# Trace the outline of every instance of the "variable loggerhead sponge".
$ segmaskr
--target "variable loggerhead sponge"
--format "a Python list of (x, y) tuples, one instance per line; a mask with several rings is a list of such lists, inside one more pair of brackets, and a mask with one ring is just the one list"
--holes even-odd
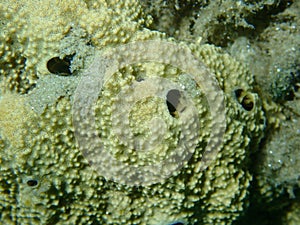
[[(21, 23), (12, 15), (1, 10), (9, 25), (0, 25), (16, 32), (1, 32), (1, 38), (12, 39), (24, 33), (25, 39), (15, 39), (14, 44), (4, 53), (9, 59), (1, 71), (0, 126), (0, 219), (6, 224), (158, 224), (166, 225), (176, 223), (189, 224), (231, 224), (244, 209), (251, 176), (247, 168), (247, 158), (262, 136), (265, 120), (258, 94), (253, 90), (253, 78), (242, 65), (213, 46), (183, 43), (164, 39), (162, 34), (141, 29), (143, 18), (136, 1), (108, 3), (104, 1), (50, 1), (46, 3), (39, 1), (0, 3), (2, 9), (13, 9), (36, 24), (32, 27), (26, 19)], [(100, 56), (131, 40), (154, 40), (188, 49), (201, 66), (203, 73), (190, 74), (189, 69), (192, 62), (190, 57), (179, 57), (170, 49), (161, 55), (162, 61), (138, 62), (118, 68), (114, 65), (112, 76), (107, 80), (103, 71), (107, 62), (98, 62)], [(93, 40), (88, 49), (95, 49), (90, 56), (93, 60), (77, 65), (78, 73), (66, 77), (48, 73), (46, 65), (48, 60), (70, 51), (70, 45), (79, 46), (77, 41)], [(95, 132), (90, 133), (83, 129), (78, 131), (82, 121), (85, 129), (87, 121), (78, 120), (84, 111), (77, 111), (76, 100), (79, 94), (98, 92), (93, 111)], [(214, 121), (216, 114), (224, 114), (224, 133), (218, 137), (213, 136), (213, 143), (220, 146), (215, 156), (204, 168), (202, 163), (211, 135), (219, 121)], [(15, 85), (21, 79), (13, 79), (13, 69), (18, 67), (18, 59), (10, 56), (16, 51), (18, 56), (27, 58), (23, 68), (31, 67), (33, 76), (22, 72), (23, 80), (32, 80), (37, 86), (29, 87), (22, 83)], [(89, 154), (95, 143), (88, 142), (83, 148), (78, 135), (85, 138), (96, 137), (100, 139), (104, 151), (109, 152), (112, 157), (98, 161), (95, 152)], [(130, 181), (142, 178), (132, 176), (131, 170), (159, 165), (162, 161), (171, 162), (161, 166), (160, 174), (153, 170), (153, 174), (164, 178), (143, 177), (142, 182), (135, 183)], [(101, 80), (106, 79), (100, 90), (81, 89), (79, 79), (85, 80), (91, 73)], [(217, 93), (207, 93), (205, 85), (211, 78), (219, 87), (225, 109), (221, 112), (215, 110), (222, 108)], [(53, 16), (46, 25), (39, 18), (41, 14), (29, 13), (38, 4), (48, 7), (46, 13)], [(138, 59), (145, 57), (141, 52), (155, 52), (154, 48), (142, 48), (148, 45), (141, 45), (126, 56)], [(72, 23), (72, 29), (86, 33), (78, 38), (65, 37)], [(101, 32), (109, 22), (119, 33)], [(92, 22), (92, 18), (103, 18), (104, 14), (107, 23), (102, 26)], [(35, 34), (36, 29), (43, 26), (43, 33), (39, 39)], [(86, 48), (78, 48), (75, 54), (83, 56)], [(55, 37), (51, 41), (41, 38), (53, 33)], [(110, 163), (113, 158), (118, 160), (121, 167)], [(122, 176), (114, 177), (116, 168), (122, 172)], [(36, 46), (36, 50), (29, 51), (29, 46)], [(209, 94), (215, 97), (216, 101), (212, 103)], [(60, 49), (67, 41), (66, 49)], [(177, 162), (182, 162), (177, 168)]]

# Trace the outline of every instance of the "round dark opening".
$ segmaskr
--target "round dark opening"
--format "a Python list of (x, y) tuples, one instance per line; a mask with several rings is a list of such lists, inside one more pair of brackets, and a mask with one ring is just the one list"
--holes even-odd
[(180, 95), (181, 97), (179, 90), (175, 89), (171, 89), (167, 94), (166, 105), (167, 103), (168, 110), (171, 116), (176, 117), (177, 113), (177, 107), (179, 103)]
[(180, 222), (176, 222), (171, 224), (169, 225), (184, 225), (184, 223)]
[(33, 187), (38, 185), (38, 181), (33, 179), (27, 181), (27, 185)]
[(70, 55), (72, 56), (67, 56), (62, 59), (58, 57), (51, 58), (47, 63), (47, 68), (49, 71), (50, 72), (57, 75), (71, 75), (72, 73), (70, 68), (72, 59), (74, 55)]
[(245, 110), (250, 111), (253, 109), (254, 105), (254, 101), (252, 95), (248, 93), (242, 89), (238, 89), (236, 90), (235, 91), (235, 95), (237, 99), (237, 100)]

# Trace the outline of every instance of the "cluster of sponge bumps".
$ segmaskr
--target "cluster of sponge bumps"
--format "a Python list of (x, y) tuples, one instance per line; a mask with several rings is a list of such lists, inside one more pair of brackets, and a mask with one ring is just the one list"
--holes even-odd
[[(179, 43), (190, 48), (197, 59), (202, 62), (215, 77), (224, 95), (226, 122), (226, 128), (220, 150), (214, 161), (203, 171), (197, 168), (211, 132), (210, 109), (201, 88), (176, 68), (152, 62), (120, 69), (104, 86), (96, 111), (100, 133), (108, 149), (118, 148), (113, 154), (117, 157), (128, 149), (110, 135), (112, 109), (119, 92), (133, 83), (151, 77), (162, 77), (180, 85), (190, 96), (198, 111), (199, 120), (203, 126), (199, 127), (196, 147), (190, 160), (175, 174), (164, 181), (147, 186), (129, 186), (115, 182), (99, 175), (89, 164), (80, 150), (75, 138), (72, 116), (72, 103), (77, 85), (96, 53), (133, 41), (157, 39), (168, 40), (163, 33), (147, 30), (146, 25), (151, 22), (151, 18), (144, 14), (138, 1), (131, 0), (119, 1), (90, 0), (46, 1), (32, 0), (30, 1), (4, 1), (0, 3), (0, 161), (0, 220), (7, 224), (157, 224), (167, 225), (175, 223), (186, 224), (229, 224), (237, 218), (245, 207), (251, 176), (247, 168), (247, 157), (261, 138), (265, 124), (265, 118), (262, 110), (260, 96), (253, 90), (253, 78), (244, 66), (214, 46), (195, 43)], [(143, 121), (150, 121), (157, 116), (169, 122), (169, 130), (159, 151), (165, 151), (162, 158), (172, 154), (172, 148), (176, 148), (181, 131), (181, 126), (176, 125), (176, 116), (164, 100), (153, 98), (148, 98), (137, 103), (130, 111), (130, 128), (135, 135), (142, 135), (146, 138), (152, 138)], [(147, 164), (156, 164), (155, 157), (149, 156)], [(174, 39), (168, 41), (180, 45)], [(169, 58), (174, 57), (166, 52)]]

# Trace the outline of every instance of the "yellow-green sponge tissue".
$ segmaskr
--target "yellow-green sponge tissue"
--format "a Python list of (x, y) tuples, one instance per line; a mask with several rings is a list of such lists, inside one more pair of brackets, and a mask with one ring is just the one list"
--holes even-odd
[[(0, 213), (0, 224), (134, 224), (153, 225), (190, 224), (232, 224), (247, 210), (252, 174), (249, 168), (250, 155), (256, 151), (265, 131), (267, 120), (263, 107), (264, 102), (252, 75), (246, 66), (215, 45), (198, 41), (179, 40), (159, 31), (150, 29), (153, 19), (144, 9), (144, 4), (134, 0), (113, 1), (97, 0), (50, 0), (46, 1), (36, 0), (0, 2)], [(89, 79), (88, 85), (82, 85)], [(98, 96), (92, 99), (90, 94)]]

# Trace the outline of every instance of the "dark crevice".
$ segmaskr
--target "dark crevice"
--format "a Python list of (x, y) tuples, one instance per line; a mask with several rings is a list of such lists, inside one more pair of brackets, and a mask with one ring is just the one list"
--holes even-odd
[(248, 93), (242, 89), (238, 89), (234, 91), (235, 95), (237, 100), (243, 108), (247, 111), (251, 111), (253, 109), (254, 105), (254, 100), (252, 96)]
[(72, 55), (68, 55), (63, 58), (55, 57), (51, 58), (47, 63), (47, 68), (51, 74), (52, 73), (58, 75), (70, 75), (72, 74), (71, 69), (71, 62), (74, 56), (74, 54)]
[(27, 185), (31, 187), (34, 187), (38, 185), (38, 181), (34, 179), (31, 179), (27, 181)]
[(168, 109), (169, 112), (172, 117), (176, 117), (177, 107), (179, 103), (180, 95), (181, 97), (179, 90), (173, 89), (171, 90), (167, 93), (167, 97), (166, 102)]

